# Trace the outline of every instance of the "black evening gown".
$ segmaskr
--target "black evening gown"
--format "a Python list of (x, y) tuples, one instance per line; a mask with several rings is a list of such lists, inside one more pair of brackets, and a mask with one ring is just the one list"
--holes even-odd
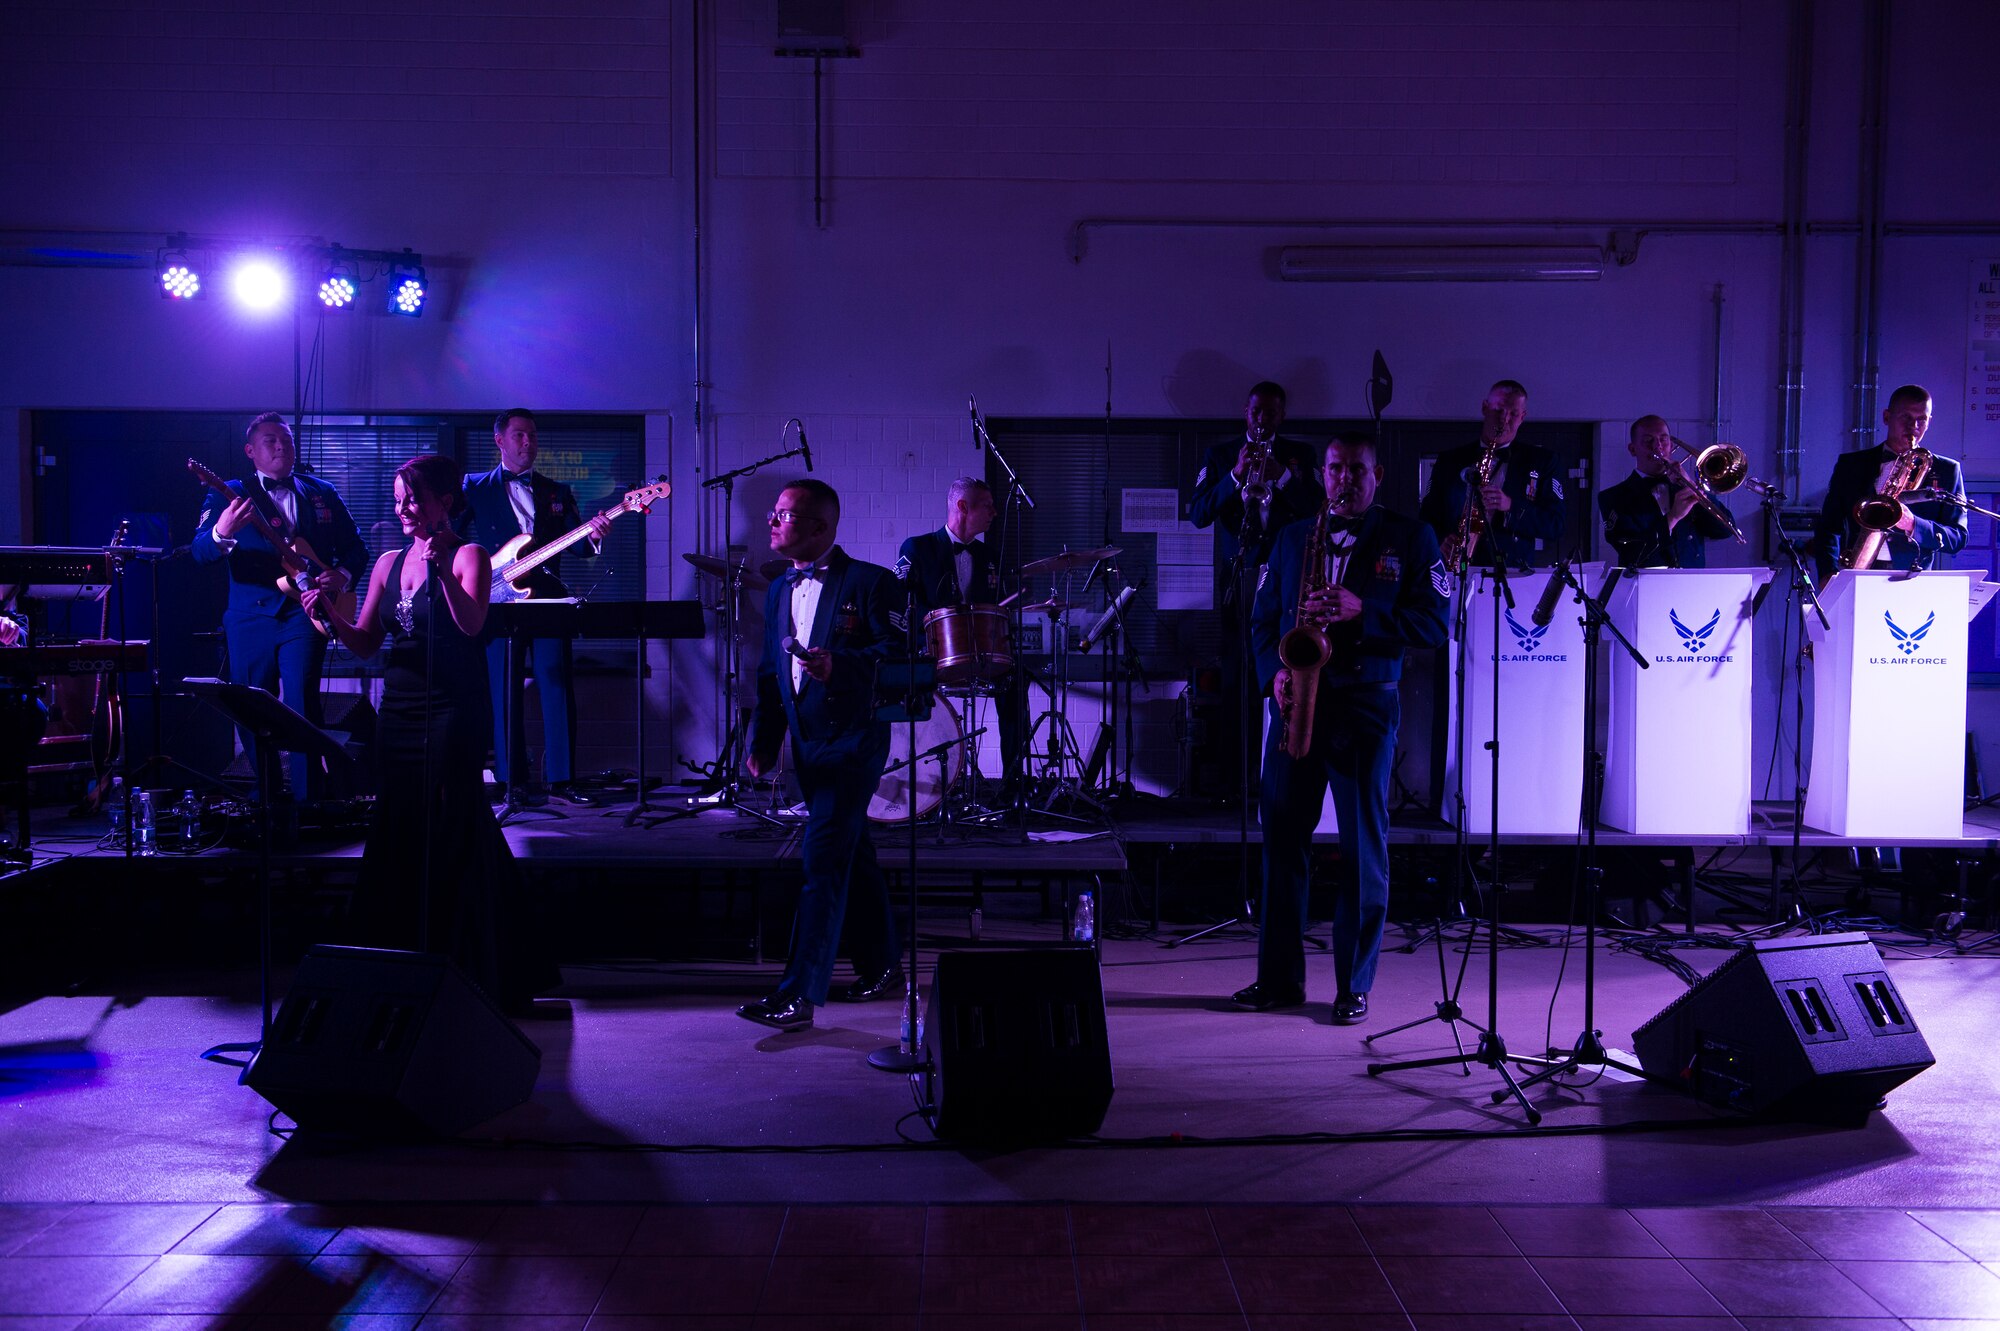
[[(364, 939), (369, 945), (446, 953), (503, 1008), (515, 1011), (561, 981), (559, 973), (537, 946), (538, 935), (521, 875), (484, 792), (481, 770), (489, 742), (491, 713), (483, 638), (464, 635), (452, 619), (442, 591), (427, 582), (406, 597), (400, 589), (407, 548), (386, 579), (383, 613), (387, 622), (385, 684), (376, 731), (377, 798), (358, 883)], [(425, 862), (429, 863), (428, 928), (424, 917)]]

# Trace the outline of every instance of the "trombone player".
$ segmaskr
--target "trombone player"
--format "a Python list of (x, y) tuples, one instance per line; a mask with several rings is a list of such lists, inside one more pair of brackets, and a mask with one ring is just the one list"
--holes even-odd
[(1877, 446), (1837, 457), (1820, 517), (1815, 523), (1812, 549), (1822, 583), (1840, 568), (1887, 567), (1901, 570), (1933, 568), (1938, 555), (1955, 555), (1966, 544), (1968, 511), (1959, 463), (1920, 447), (1932, 417), (1932, 397), (1922, 386), (1906, 385), (1895, 389), (1882, 415), (1886, 438)]
[(1747, 464), (1740, 449), (1721, 444), (1701, 453), (1692, 474), (1677, 450), (1694, 451), (1673, 437), (1668, 423), (1658, 415), (1646, 415), (1632, 423), (1627, 441), (1635, 472), (1599, 493), (1599, 505), (1605, 524), (1605, 535), (1623, 567), (1705, 568), (1708, 542), (1742, 535), (1715, 495), (1741, 484)]
[[(1388, 902), (1388, 796), (1400, 719), (1398, 682), (1406, 649), (1438, 647), (1446, 640), (1446, 602), (1451, 583), (1431, 527), (1374, 504), (1383, 473), (1372, 434), (1350, 433), (1332, 438), (1319, 474), (1329, 499), (1319, 518), (1291, 525), (1279, 533), (1252, 606), (1250, 631), (1260, 681), (1270, 702), (1261, 794), (1264, 877), (1256, 981), (1232, 996), (1236, 1006), (1257, 1011), (1298, 1006), (1305, 1001), (1304, 935), (1308, 916), (1313, 837), (1330, 784), (1337, 816), (1344, 872), (1335, 889), (1331, 948), (1338, 990), (1331, 1014), (1334, 1024), (1353, 1025), (1365, 1018)], [(1293, 643), (1300, 628), (1313, 640), (1309, 666)]]

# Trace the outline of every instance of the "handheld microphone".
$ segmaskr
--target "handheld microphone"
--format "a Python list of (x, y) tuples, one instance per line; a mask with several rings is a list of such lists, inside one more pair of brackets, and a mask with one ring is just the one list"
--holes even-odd
[(801, 421), (798, 428), (799, 450), (802, 456), (806, 472), (810, 474), (814, 471), (811, 451), (807, 439), (805, 429)]
[(1533, 624), (1538, 627), (1546, 627), (1552, 620), (1557, 602), (1565, 588), (1570, 561), (1565, 558), (1552, 573), (1531, 616)]
[(795, 636), (787, 635), (781, 639), (781, 648), (788, 654), (793, 656), (802, 661), (810, 660), (810, 650), (799, 643)]
[(1135, 585), (1126, 585), (1116, 596), (1111, 605), (1077, 642), (1077, 651), (1088, 652), (1106, 636), (1122, 611), (1134, 597), (1138, 589)]

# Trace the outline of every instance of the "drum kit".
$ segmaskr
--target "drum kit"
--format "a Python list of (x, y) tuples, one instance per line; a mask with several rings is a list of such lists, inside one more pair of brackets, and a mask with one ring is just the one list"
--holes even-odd
[[(1004, 819), (1012, 810), (987, 806), (980, 799), (975, 740), (989, 728), (973, 725), (983, 703), (1006, 707), (1010, 676), (1027, 668), (1018, 661), (1013, 615), (1045, 614), (1053, 662), (1050, 677), (1041, 680), (1050, 703), (1028, 730), (1022, 745), (1034, 795), (1029, 807), (1045, 816), (1076, 822), (1090, 821), (1057, 811), (1057, 804), (1084, 804), (1101, 816), (1102, 808), (1083, 791), (1084, 763), (1066, 713), (1070, 689), (1068, 612), (1084, 608), (1085, 589), (1072, 589), (1075, 574), (1121, 554), (1119, 546), (1108, 545), (1080, 550), (1065, 550), (1020, 566), (1024, 589), (1000, 603), (941, 606), (925, 615), (921, 623), (925, 655), (935, 664), (938, 685), (928, 717), (894, 728), (890, 761), (869, 804), (868, 817), (880, 825), (907, 823), (913, 803), (918, 820), (937, 822), (941, 834), (951, 825), (992, 823)], [(763, 592), (787, 565), (782, 559), (756, 565), (689, 553), (683, 557), (701, 573), (748, 592)], [(1049, 577), (1049, 593), (1041, 600), (1024, 603), (1026, 579)], [(1102, 623), (1083, 639), (1103, 636)]]

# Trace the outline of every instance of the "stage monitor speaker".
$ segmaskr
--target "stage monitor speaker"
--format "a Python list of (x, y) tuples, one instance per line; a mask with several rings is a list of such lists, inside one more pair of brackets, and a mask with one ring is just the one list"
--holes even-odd
[(1740, 951), (1634, 1032), (1634, 1048), (1643, 1069), (1653, 1078), (1676, 1084), (1706, 1102), (1751, 1113), (1838, 1120), (1863, 1116), (1891, 1089), (1933, 1065), (1935, 1059), (1869, 938), (1857, 932), (1756, 942)]
[(939, 1137), (994, 1141), (1048, 1140), (1094, 1133), (1101, 1124), (1113, 1093), (1102, 983), (1095, 953), (1090, 947), (945, 951), (937, 958), (925, 1034), (929, 1066), (927, 1091)]
[(269, 1041), (244, 1072), (244, 1082), (305, 1129), (378, 1137), (451, 1136), (525, 1101), (534, 1088), (542, 1053), (448, 957), (434, 954), (324, 945), (309, 950), (274, 1022)]

